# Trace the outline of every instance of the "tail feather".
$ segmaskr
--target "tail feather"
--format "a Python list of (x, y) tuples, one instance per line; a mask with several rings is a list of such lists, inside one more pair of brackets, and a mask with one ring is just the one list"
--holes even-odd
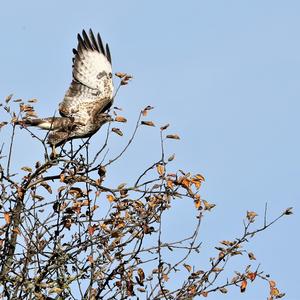
[(34, 126), (44, 130), (53, 130), (64, 129), (68, 129), (72, 127), (73, 122), (70, 118), (62, 117), (49, 117), (51, 118), (31, 119), (27, 118), (22, 120), (22, 121), (17, 122), (21, 125)]

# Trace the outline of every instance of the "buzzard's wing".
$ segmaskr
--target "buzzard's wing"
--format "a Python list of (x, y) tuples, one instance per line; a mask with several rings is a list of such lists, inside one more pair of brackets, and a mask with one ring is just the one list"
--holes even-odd
[(104, 89), (102, 81), (101, 83), (101, 78), (112, 73), (111, 57), (108, 45), (104, 47), (99, 33), (95, 37), (91, 29), (89, 32), (89, 37), (83, 29), (82, 36), (78, 33), (78, 44), (77, 49), (73, 49), (74, 56), (73, 61), (73, 80), (66, 94), (64, 99), (60, 104), (59, 112), (64, 116), (68, 116), (81, 109), (88, 102), (90, 103), (95, 101), (99, 104), (99, 100), (104, 99), (103, 108), (109, 107), (109, 103), (112, 99), (112, 80), (111, 83), (111, 87)]

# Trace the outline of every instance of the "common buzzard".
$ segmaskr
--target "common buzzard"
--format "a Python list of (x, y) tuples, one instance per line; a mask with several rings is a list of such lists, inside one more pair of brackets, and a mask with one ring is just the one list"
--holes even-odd
[(22, 121), (27, 125), (37, 127), (49, 131), (48, 139), (48, 143), (52, 146), (53, 150), (67, 141), (72, 139), (89, 137), (96, 133), (104, 123), (113, 120), (106, 111), (112, 106), (113, 96), (113, 91), (112, 70), (111, 57), (108, 45), (104, 47), (99, 32), (96, 37), (90, 29), (89, 33), (89, 37), (83, 29), (82, 35), (78, 34), (78, 42), (77, 49), (73, 49), (74, 56), (73, 61), (73, 78), (71, 84), (59, 106), (59, 112), (62, 117), (53, 117), (34, 119), (26, 119)]

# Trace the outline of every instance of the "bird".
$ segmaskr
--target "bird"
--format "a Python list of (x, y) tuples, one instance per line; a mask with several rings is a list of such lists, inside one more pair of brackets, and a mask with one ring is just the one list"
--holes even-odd
[(112, 63), (110, 51), (108, 44), (104, 46), (99, 32), (96, 36), (90, 28), (88, 35), (84, 29), (81, 34), (77, 35), (78, 42), (77, 48), (73, 50), (72, 80), (70, 85), (58, 107), (60, 117), (55, 116), (43, 118), (24, 118), (22, 124), (29, 126), (34, 126), (49, 131), (47, 142), (52, 148), (52, 153), (55, 153), (55, 148), (59, 146), (64, 145), (67, 141), (80, 138), (88, 138), (95, 134), (105, 123), (114, 121), (108, 112), (113, 102), (113, 94)]

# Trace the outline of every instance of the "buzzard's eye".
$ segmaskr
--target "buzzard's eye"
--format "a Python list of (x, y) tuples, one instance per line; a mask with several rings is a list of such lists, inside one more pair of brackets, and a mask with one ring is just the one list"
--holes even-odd
[(112, 73), (110, 71), (109, 76), (109, 78), (112, 78)]

